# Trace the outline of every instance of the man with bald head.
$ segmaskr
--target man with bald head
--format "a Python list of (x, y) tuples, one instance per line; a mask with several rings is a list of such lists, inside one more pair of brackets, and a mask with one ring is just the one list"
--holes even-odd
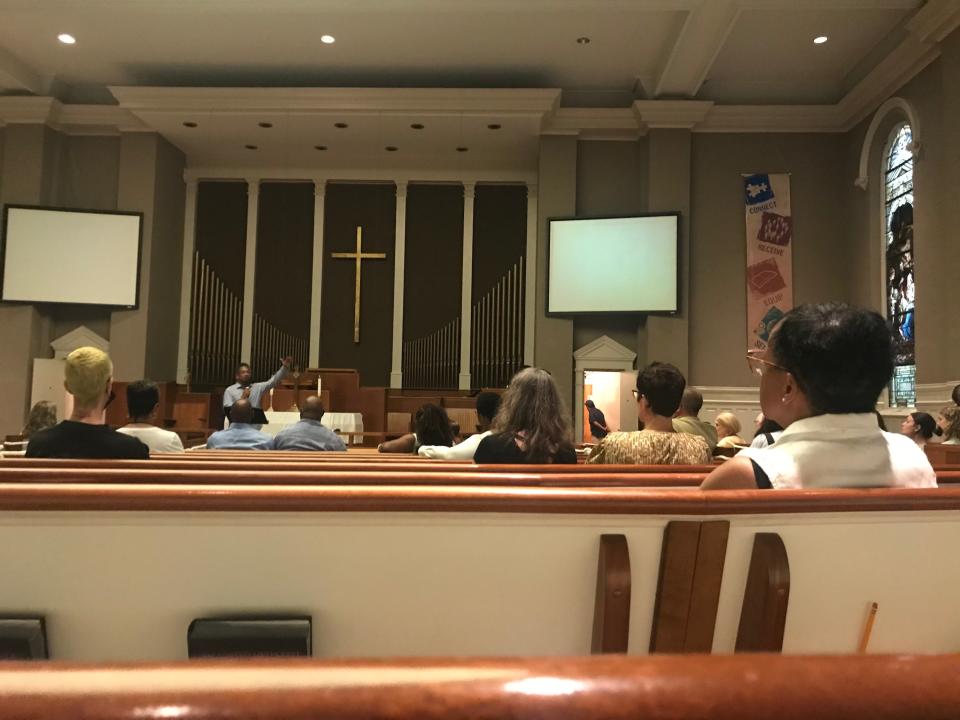
[(274, 438), (273, 449), (282, 450), (337, 451), (346, 451), (346, 446), (342, 439), (331, 430), (321, 424), (324, 410), (320, 397), (314, 395), (308, 397), (302, 407), (299, 422), (283, 429)]
[(254, 408), (249, 399), (242, 398), (235, 401), (232, 408), (230, 425), (226, 429), (213, 433), (208, 439), (206, 445), (207, 449), (239, 449), (268, 450), (272, 448), (272, 437), (262, 432), (253, 425), (254, 417)]
[(676, 432), (684, 432), (702, 437), (707, 443), (712, 453), (716, 447), (718, 440), (717, 430), (713, 424), (701, 420), (698, 416), (703, 404), (703, 397), (700, 392), (692, 388), (686, 388), (683, 393), (680, 405), (673, 418), (673, 427)]

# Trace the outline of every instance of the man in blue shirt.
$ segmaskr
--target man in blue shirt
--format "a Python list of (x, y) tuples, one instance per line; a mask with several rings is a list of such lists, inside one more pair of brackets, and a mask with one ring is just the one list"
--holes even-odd
[(282, 450), (340, 451), (346, 451), (346, 446), (342, 439), (332, 431), (321, 424), (324, 409), (319, 396), (309, 396), (306, 400), (300, 414), (300, 422), (282, 429), (274, 438), (273, 449)]
[(273, 438), (257, 429), (252, 423), (254, 416), (254, 410), (249, 400), (244, 397), (234, 402), (231, 413), (232, 419), (229, 428), (211, 434), (206, 443), (207, 449), (241, 449), (268, 450), (272, 448)]
[(252, 377), (251, 368), (247, 363), (243, 363), (238, 366), (235, 376), (236, 383), (225, 389), (223, 399), (224, 410), (227, 417), (231, 417), (231, 409), (239, 399), (248, 399), (254, 411), (255, 422), (261, 424), (265, 422), (262, 407), (262, 400), (263, 394), (276, 387), (290, 371), (293, 360), (292, 356), (281, 359), (282, 367), (266, 382), (251, 383)]

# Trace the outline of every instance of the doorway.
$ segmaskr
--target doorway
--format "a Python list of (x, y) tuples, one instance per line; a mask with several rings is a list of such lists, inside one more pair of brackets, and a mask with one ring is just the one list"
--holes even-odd
[[(611, 431), (632, 431), (637, 429), (637, 420), (636, 405), (632, 392), (635, 385), (635, 373), (629, 372), (588, 370), (583, 372), (583, 391), (584, 401), (593, 400), (594, 404), (604, 415), (607, 428)], [(591, 434), (587, 409), (584, 405), (583, 410), (581, 443), (598, 442)]]

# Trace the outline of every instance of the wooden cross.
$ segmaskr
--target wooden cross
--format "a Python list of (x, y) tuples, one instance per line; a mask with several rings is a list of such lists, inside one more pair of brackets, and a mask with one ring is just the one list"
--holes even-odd
[(386, 259), (386, 253), (362, 253), (362, 227), (358, 226), (356, 229), (356, 249), (355, 253), (332, 253), (330, 257), (338, 259), (355, 259), (355, 294), (354, 317), (354, 343), (359, 343), (360, 339), (360, 314), (361, 292), (361, 264), (363, 259)]

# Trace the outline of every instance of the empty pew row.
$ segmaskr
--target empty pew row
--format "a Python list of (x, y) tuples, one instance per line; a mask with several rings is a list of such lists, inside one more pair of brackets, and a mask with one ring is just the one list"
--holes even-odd
[[(850, 653), (859, 648), (870, 603), (879, 607), (869, 649), (873, 652), (956, 652), (960, 643), (960, 567), (950, 554), (960, 541), (960, 487), (930, 490), (726, 491), (580, 487), (328, 486), (99, 485), (0, 484), (0, 609), (45, 616), (54, 658), (72, 661), (170, 661), (186, 658), (185, 631), (194, 618), (259, 613), (307, 615), (313, 619), (313, 654), (325, 657), (582, 655), (592, 651), (663, 652), (779, 650), (789, 653)], [(918, 611), (918, 598), (939, 598)]]
[(960, 659), (956, 656), (903, 656), (792, 657), (753, 655), (749, 656), (632, 658), (616, 657), (548, 659), (370, 660), (327, 662), (296, 660), (173, 663), (164, 665), (89, 666), (13, 664), (0, 671), (0, 720), (59, 720), (65, 717), (126, 719), (184, 717), (194, 720), (314, 720), (331, 718), (377, 720), (492, 720), (496, 719), (631, 720), (638, 718), (685, 720), (751, 720), (815, 718), (822, 720), (906, 720), (921, 717), (931, 720), (955, 719), (960, 700)]

